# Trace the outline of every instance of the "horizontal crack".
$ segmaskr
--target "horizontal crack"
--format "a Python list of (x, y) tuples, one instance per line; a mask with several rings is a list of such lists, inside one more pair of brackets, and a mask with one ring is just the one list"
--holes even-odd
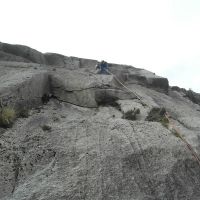
[[(78, 89), (70, 90), (64, 89), (64, 91), (69, 92), (74, 92), (78, 91), (76, 92), (81, 91), (93, 89), (110, 90), (116, 90), (124, 92), (127, 92), (119, 88), (113, 88), (115, 87), (109, 88), (111, 87), (107, 88), (95, 87), (87, 87), (89, 88)], [(61, 87), (52, 87), (55, 88), (63, 88)]]

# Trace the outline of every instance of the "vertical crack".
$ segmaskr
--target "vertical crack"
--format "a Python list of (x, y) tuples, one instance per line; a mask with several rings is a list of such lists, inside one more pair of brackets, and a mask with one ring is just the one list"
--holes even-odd
[(21, 161), (18, 155), (14, 154), (13, 163), (14, 178), (14, 182), (12, 192), (13, 194), (14, 192), (18, 182), (19, 172), (21, 168)]

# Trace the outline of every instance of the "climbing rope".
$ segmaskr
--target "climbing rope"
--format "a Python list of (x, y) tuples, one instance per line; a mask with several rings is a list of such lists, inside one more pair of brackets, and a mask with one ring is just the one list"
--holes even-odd
[(181, 134), (179, 130), (178, 129), (171, 120), (170, 118), (171, 118), (169, 114), (169, 112), (168, 114), (166, 111), (165, 116), (168, 120), (169, 121), (171, 126), (172, 126), (172, 131), (174, 131), (174, 135), (179, 138), (185, 143), (187, 147), (191, 152), (194, 158), (195, 158), (199, 165), (200, 167), (200, 159), (198, 155), (195, 151), (194, 149)]
[[(199, 165), (200, 167), (200, 159), (198, 155), (195, 151), (194, 149), (181, 134), (180, 132), (172, 122), (170, 119), (172, 117), (168, 114), (170, 113), (168, 113), (166, 111), (165, 116), (167, 119), (169, 123), (172, 127), (172, 132), (174, 131), (175, 136), (176, 136), (182, 140), (182, 142), (184, 142), (187, 147), (191, 152), (194, 158), (195, 158)], [(142, 101), (142, 98), (135, 92), (130, 89), (126, 86), (112, 73), (108, 70), (106, 70), (110, 75), (114, 75), (113, 76), (117, 82), (121, 84), (124, 88), (128, 90), (129, 92), (134, 94), (142, 104), (148, 106), (150, 109), (150, 106)]]
[[(131, 90), (120, 81), (115, 75), (108, 70), (105, 71), (111, 75), (113, 75), (113, 76), (118, 83), (120, 84), (131, 93), (133, 93), (138, 99), (138, 100), (142, 101), (141, 96), (140, 98), (139, 95), (135, 92)], [(142, 102), (142, 103), (143, 103), (144, 102)]]

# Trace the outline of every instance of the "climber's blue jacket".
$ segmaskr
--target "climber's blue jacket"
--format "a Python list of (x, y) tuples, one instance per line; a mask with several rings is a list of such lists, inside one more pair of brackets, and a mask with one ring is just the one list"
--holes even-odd
[(102, 62), (99, 64), (99, 69), (101, 70), (97, 73), (102, 74), (108, 74), (107, 70), (108, 72), (108, 63), (104, 61), (100, 61)]

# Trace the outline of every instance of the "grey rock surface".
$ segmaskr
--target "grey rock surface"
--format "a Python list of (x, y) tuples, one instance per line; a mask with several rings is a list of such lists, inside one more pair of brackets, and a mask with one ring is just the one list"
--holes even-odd
[[(29, 61), (26, 62), (31, 62), (45, 64), (45, 60), (44, 55), (40, 52), (36, 50), (26, 46), (20, 45), (13, 45), (5, 43), (0, 43), (0, 51), (10, 54), (14, 55), (16, 59), (16, 55), (18, 57), (22, 57), (24, 59)], [(12, 60), (13, 62), (14, 60), (14, 56)], [(18, 61), (17, 59), (16, 61)]]
[(42, 96), (46, 93), (49, 93), (49, 86), (48, 81), (49, 77), (48, 73), (44, 70), (40, 70), (39, 72), (35, 70), (25, 69), (17, 70), (12, 68), (8, 69), (5, 69), (5, 67), (0, 66), (0, 71), (5, 73), (0, 74), (0, 96), (5, 105), (15, 106), (17, 110), (21, 107), (26, 108), (31, 108), (41, 104), (41, 100)]
[(0, 51), (0, 60), (9, 61), (25, 62), (29, 63), (30, 61), (27, 59), (23, 58), (19, 56), (16, 56), (12, 54), (4, 52), (5, 51)]
[[(0, 200), (7, 200), (138, 200), (200, 200), (200, 167), (185, 144), (168, 129), (158, 122), (150, 122), (145, 120), (152, 107), (164, 107), (171, 116), (172, 122), (180, 131), (183, 136), (193, 147), (196, 152), (200, 155), (200, 106), (185, 95), (182, 90), (173, 90), (169, 87), (167, 79), (158, 76), (145, 70), (125, 65), (109, 64), (109, 68), (113, 75), (97, 75), (94, 68), (97, 61), (93, 60), (64, 56), (57, 54), (43, 54), (24, 46), (8, 46), (9, 51), (2, 47), (2, 42), (0, 48), (3, 53), (0, 62), (0, 98), (4, 106), (13, 106), (17, 111), (23, 108), (29, 109), (30, 113), (26, 118), (18, 118), (12, 128), (4, 129), (0, 127)], [(123, 113), (136, 109), (141, 111), (134, 120), (123, 119)], [(133, 93), (124, 88), (117, 80), (121, 80)], [(23, 52), (28, 50), (32, 57), (27, 57)], [(141, 97), (142, 103), (137, 97)]]
[(118, 85), (116, 81), (112, 75), (102, 75), (90, 74), (86, 72), (81, 72), (77, 70), (72, 70), (72, 71), (64, 69), (59, 69), (51, 75), (50, 79), (52, 91), (53, 95), (59, 99), (63, 101), (71, 103), (76, 105), (88, 107), (96, 107), (100, 104), (106, 103), (107, 102), (108, 104), (113, 102), (113, 100), (124, 99), (129, 99), (136, 98), (134, 95), (122, 90), (122, 88), (117, 87)]

